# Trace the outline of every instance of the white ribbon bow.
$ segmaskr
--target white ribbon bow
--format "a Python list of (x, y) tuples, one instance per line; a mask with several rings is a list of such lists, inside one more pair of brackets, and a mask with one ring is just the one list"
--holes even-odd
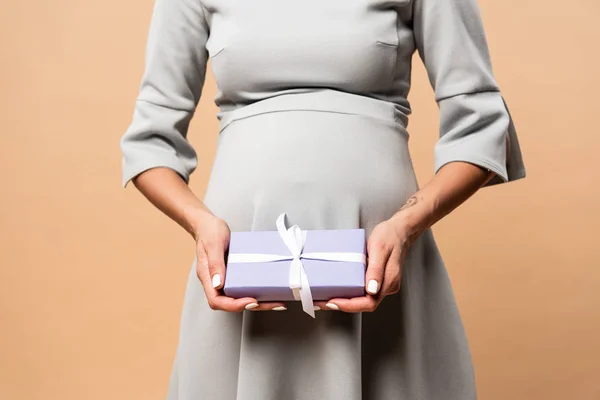
[(256, 254), (229, 254), (228, 259), (228, 263), (258, 263), (291, 260), (289, 275), (289, 286), (293, 293), (294, 299), (301, 301), (303, 310), (312, 317), (315, 318), (312, 294), (310, 289), (310, 285), (303, 265), (300, 259), (307, 259), (344, 262), (360, 262), (366, 265), (366, 256), (362, 253), (341, 252), (303, 253), (303, 250), (306, 238), (306, 231), (303, 231), (296, 225), (286, 229), (285, 222), (285, 212), (277, 218), (276, 224), (279, 234), (287, 247), (290, 251), (292, 255)]

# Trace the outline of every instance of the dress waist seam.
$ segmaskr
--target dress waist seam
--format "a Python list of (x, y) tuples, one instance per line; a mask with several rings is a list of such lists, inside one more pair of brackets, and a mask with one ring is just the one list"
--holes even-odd
[(358, 115), (368, 117), (394, 125), (405, 132), (406, 126), (404, 122), (405, 117), (394, 103), (387, 101), (350, 93), (331, 90), (313, 92), (286, 94), (265, 99), (227, 111), (222, 111), (217, 114), (220, 127), (219, 132), (222, 133), (232, 122), (263, 114), (290, 111), (305, 111), (326, 112), (345, 115)]

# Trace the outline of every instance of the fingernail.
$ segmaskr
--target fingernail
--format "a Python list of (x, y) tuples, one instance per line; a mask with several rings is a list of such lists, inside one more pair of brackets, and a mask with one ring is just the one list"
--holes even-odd
[(318, 306), (315, 306), (314, 309), (316, 311), (318, 311), (322, 309)]
[(331, 303), (327, 303), (326, 306), (327, 307), (333, 310), (339, 310), (339, 307), (335, 304)]
[(376, 294), (378, 290), (378, 282), (375, 280), (370, 280), (367, 287), (367, 292), (371, 294)]
[(276, 311), (284, 311), (288, 309), (284, 306), (277, 306), (279, 307), (275, 307), (271, 310)]
[(259, 304), (257, 303), (251, 303), (245, 306), (246, 311), (247, 310), (249, 310), (259, 307)]
[(215, 274), (212, 279), (212, 282), (213, 288), (217, 288), (221, 283), (221, 275), (219, 274)]

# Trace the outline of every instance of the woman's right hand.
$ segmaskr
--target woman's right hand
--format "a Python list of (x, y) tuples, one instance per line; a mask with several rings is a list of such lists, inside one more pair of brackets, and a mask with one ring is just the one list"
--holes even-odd
[(197, 275), (203, 286), (210, 309), (234, 312), (239, 312), (245, 309), (258, 311), (265, 310), (272, 310), (281, 311), (286, 309), (285, 303), (263, 303), (259, 304), (257, 300), (249, 297), (236, 299), (223, 295), (221, 290), (224, 284), (226, 271), (224, 257), (230, 241), (230, 230), (225, 221), (209, 213), (201, 217), (194, 226), (198, 227), (193, 232), (196, 242), (197, 260), (196, 267)]
[(203, 286), (209, 306), (213, 309), (234, 312), (239, 312), (245, 309), (256, 310), (286, 310), (285, 305), (281, 303), (259, 303), (253, 298), (246, 298), (234, 299), (223, 295), (222, 290), (225, 279), (225, 253), (229, 245), (230, 235), (229, 227), (223, 220), (216, 217), (194, 194), (179, 174), (172, 169), (164, 167), (156, 167), (143, 172), (132, 180), (135, 185), (148, 200), (192, 235), (196, 241), (197, 259), (196, 267), (197, 275)]

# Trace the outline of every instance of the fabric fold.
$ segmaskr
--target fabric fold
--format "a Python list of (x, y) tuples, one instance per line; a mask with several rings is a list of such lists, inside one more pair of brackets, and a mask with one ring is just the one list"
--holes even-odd
[(492, 171), (497, 175), (487, 185), (492, 185), (516, 180), (525, 177), (525, 171), (515, 126), (502, 95), (496, 90), (453, 96), (439, 101), (440, 113), (440, 137), (434, 149), (435, 172), (448, 163), (457, 161), (470, 163)]

